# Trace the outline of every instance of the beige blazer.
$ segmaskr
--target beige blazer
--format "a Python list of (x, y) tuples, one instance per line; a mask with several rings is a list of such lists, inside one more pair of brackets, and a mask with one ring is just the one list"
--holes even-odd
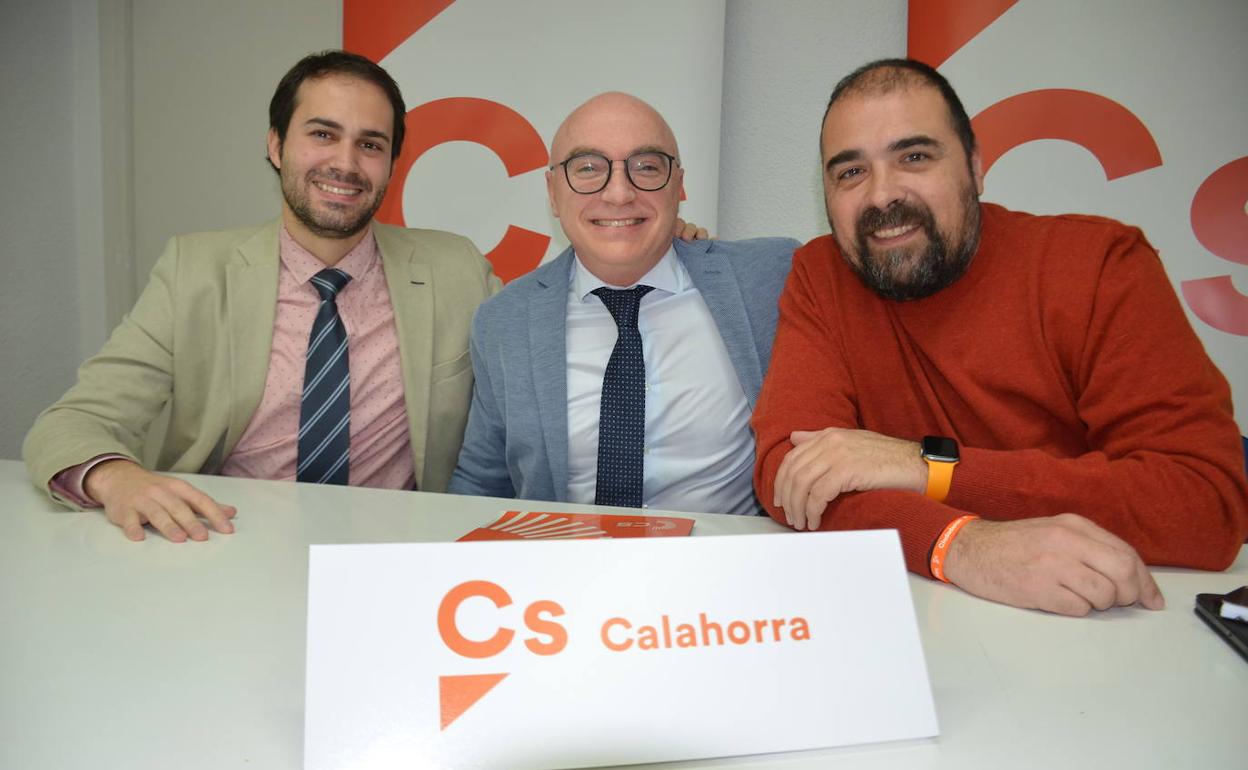
[[(254, 228), (177, 236), (168, 243), (135, 307), (120, 323), (99, 353), (81, 366), (77, 384), (37, 418), (24, 443), (23, 454), (34, 485), (45, 490), (54, 474), (104, 453), (119, 453), (163, 472), (215, 473), (236, 444), (260, 401), (266, 378), (274, 324), (278, 278), (278, 221)], [(472, 318), (477, 305), (501, 287), (489, 264), (468, 239), (446, 232), (400, 228), (373, 223), (391, 299), (399, 341), (414, 472), (420, 490), (445, 491), (458, 457), (469, 408), (473, 381), (468, 345)]]

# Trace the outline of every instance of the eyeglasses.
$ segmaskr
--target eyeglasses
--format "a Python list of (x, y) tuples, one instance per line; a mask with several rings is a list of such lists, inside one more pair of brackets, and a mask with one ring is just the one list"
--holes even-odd
[[(562, 166), (568, 183), (572, 190), (581, 194), (592, 194), (603, 190), (609, 183), (615, 162), (598, 153), (582, 153), (549, 167), (552, 171), (556, 165)], [(679, 164), (675, 156), (656, 151), (636, 153), (623, 160), (626, 176), (634, 187), (642, 191), (656, 191), (665, 187), (670, 180), (673, 166)]]

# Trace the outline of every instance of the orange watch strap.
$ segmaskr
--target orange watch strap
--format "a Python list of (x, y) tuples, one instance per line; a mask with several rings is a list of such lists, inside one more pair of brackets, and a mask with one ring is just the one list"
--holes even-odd
[(950, 492), (954, 468), (957, 462), (944, 462), (924, 458), (928, 468), (928, 477), (925, 496), (938, 502), (943, 502)]

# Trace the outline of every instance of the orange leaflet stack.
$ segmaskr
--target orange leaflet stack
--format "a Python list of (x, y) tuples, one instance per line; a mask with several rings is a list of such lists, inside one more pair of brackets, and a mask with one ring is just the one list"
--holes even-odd
[(551, 539), (590, 539), (689, 536), (695, 522), (690, 519), (671, 517), (545, 512), (507, 511), (496, 521), (484, 527), (476, 529), (459, 538), (459, 542), (496, 540)]

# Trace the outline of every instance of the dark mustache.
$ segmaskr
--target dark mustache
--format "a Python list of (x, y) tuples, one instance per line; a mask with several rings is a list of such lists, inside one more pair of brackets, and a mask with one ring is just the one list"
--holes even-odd
[(925, 208), (902, 202), (898, 202), (883, 210), (873, 207), (864, 210), (857, 221), (858, 232), (862, 234), (870, 233), (882, 229), (911, 224), (925, 224), (931, 217), (930, 211)]
[(308, 181), (319, 181), (331, 183), (340, 183), (360, 188), (366, 192), (371, 192), (372, 186), (368, 179), (358, 174), (351, 172), (342, 172), (336, 169), (331, 169), (318, 170), (308, 173)]

